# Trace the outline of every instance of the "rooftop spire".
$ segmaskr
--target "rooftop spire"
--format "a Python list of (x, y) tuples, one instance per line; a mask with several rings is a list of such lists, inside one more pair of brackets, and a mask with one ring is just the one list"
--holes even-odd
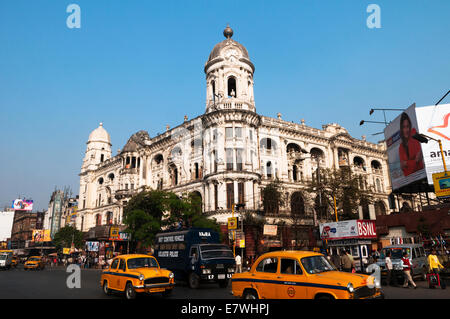
[(233, 36), (233, 31), (229, 25), (228, 23), (227, 26), (224, 31), (223, 33), (226, 38), (229, 39)]

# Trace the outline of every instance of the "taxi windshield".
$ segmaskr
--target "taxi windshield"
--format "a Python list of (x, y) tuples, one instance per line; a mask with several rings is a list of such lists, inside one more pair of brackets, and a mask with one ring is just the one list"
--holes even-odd
[(6, 254), (0, 254), (0, 260), (6, 260), (7, 256)]
[(34, 257), (36, 258), (29, 258), (28, 261), (38, 261), (41, 259)]
[(314, 274), (328, 271), (332, 271), (336, 270), (336, 268), (328, 262), (328, 260), (323, 256), (313, 256), (309, 257), (306, 257), (301, 259), (302, 264), (308, 274)]
[(153, 258), (148, 258), (142, 257), (140, 258), (134, 258), (130, 259), (127, 261), (128, 267), (128, 269), (145, 268), (159, 267), (155, 259)]
[(233, 258), (234, 260), (233, 252), (227, 246), (223, 245), (207, 245), (203, 246), (200, 246), (200, 248), (202, 259), (225, 258)]

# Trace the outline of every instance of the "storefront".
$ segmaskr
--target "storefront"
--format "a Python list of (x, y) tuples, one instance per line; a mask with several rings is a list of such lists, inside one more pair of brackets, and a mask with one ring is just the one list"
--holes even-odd
[(97, 226), (90, 229), (85, 238), (85, 250), (88, 255), (96, 259), (101, 264), (107, 260), (118, 254), (126, 254), (128, 250), (128, 234), (124, 232), (126, 226), (116, 226), (105, 225), (101, 226)]
[(355, 261), (355, 270), (359, 272), (364, 272), (368, 264), (369, 258), (372, 252), (372, 246), (376, 244), (377, 236), (376, 232), (375, 221), (371, 220), (350, 220), (346, 221), (320, 224), (320, 235), (326, 246), (330, 255), (339, 255), (345, 251), (349, 251)]

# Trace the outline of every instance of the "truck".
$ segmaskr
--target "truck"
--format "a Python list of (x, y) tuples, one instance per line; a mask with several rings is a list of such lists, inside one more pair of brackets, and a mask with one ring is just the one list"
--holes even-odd
[(12, 267), (12, 263), (13, 253), (12, 251), (5, 250), (1, 250), (0, 253), (0, 269), (9, 269)]
[(154, 255), (158, 261), (161, 268), (165, 268), (173, 272), (176, 280), (183, 280), (187, 281), (190, 288), (195, 289), (203, 282), (217, 282), (221, 288), (226, 288), (231, 278), (235, 271), (235, 260), (233, 252), (228, 246), (221, 243), (219, 233), (207, 228), (191, 228), (174, 231), (167, 231), (159, 233), (155, 236)]

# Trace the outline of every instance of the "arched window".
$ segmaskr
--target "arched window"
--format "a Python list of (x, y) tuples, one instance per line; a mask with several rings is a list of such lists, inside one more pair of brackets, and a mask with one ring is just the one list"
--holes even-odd
[(107, 212), (106, 219), (107, 225), (112, 225), (113, 223), (113, 213), (111, 212)]
[(375, 208), (375, 212), (376, 216), (381, 216), (386, 215), (386, 208), (385, 204), (381, 201), (378, 201), (374, 204)]
[(215, 91), (216, 93), (215, 86), (215, 81), (211, 81), (212, 98), (212, 99), (215, 103)]
[(237, 97), (237, 93), (236, 80), (234, 77), (229, 77), (227, 82), (228, 90), (228, 97)]
[(354, 166), (358, 169), (365, 170), (365, 165), (364, 161), (361, 157), (357, 156), (355, 158), (354, 156), (353, 162)]
[(96, 214), (95, 219), (96, 217), (96, 226), (101, 226), (102, 222), (102, 218), (101, 214)]
[(291, 197), (290, 205), (291, 209), (291, 213), (292, 215), (303, 216), (305, 215), (305, 205), (303, 197), (301, 193), (299, 192), (294, 192)]
[(269, 162), (267, 162), (266, 166), (266, 170), (267, 178), (272, 178), (272, 164), (269, 160)]

